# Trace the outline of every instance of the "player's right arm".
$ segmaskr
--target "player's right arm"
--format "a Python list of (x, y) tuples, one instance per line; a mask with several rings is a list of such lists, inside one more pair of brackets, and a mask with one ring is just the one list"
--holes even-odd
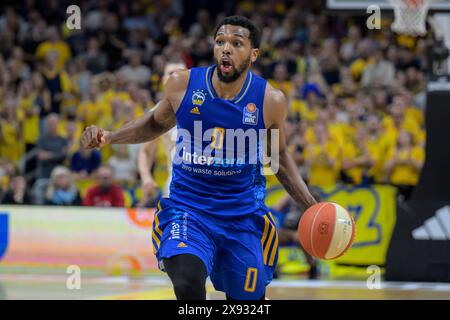
[(185, 93), (189, 79), (189, 70), (185, 70), (175, 72), (170, 76), (164, 87), (164, 95), (161, 101), (151, 110), (141, 117), (129, 122), (119, 129), (114, 131), (108, 131), (96, 126), (88, 126), (83, 133), (81, 140), (81, 147), (89, 149), (102, 147), (107, 144), (137, 144), (153, 140), (166, 132), (176, 125), (176, 113)]

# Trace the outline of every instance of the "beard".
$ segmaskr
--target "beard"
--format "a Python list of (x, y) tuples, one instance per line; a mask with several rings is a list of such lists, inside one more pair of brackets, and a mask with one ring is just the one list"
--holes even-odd
[(251, 59), (250, 54), (239, 66), (235, 68), (233, 64), (233, 72), (231, 72), (227, 74), (222, 72), (220, 68), (219, 62), (215, 56), (214, 58), (214, 63), (215, 63), (218, 76), (219, 80), (226, 83), (230, 83), (236, 81), (246, 69), (250, 66), (251, 62)]

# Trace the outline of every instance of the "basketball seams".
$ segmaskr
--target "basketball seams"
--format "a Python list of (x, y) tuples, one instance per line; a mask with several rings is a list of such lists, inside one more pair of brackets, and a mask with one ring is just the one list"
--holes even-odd
[[(326, 259), (335, 259), (343, 255), (349, 248), (353, 242), (354, 232), (355, 228), (353, 219), (346, 209), (336, 204), (335, 206), (336, 208), (336, 219), (342, 218), (351, 220), (351, 231), (350, 235), (346, 238), (341, 239), (341, 241), (346, 241), (348, 242), (343, 249), (344, 250), (337, 252), (339, 253), (333, 252), (329, 252), (328, 255), (329, 257)], [(341, 242), (338, 242), (334, 243), (335, 247), (335, 252), (337, 248), (337, 247), (340, 243)], [(345, 227), (345, 225), (341, 225), (341, 230), (339, 231), (343, 231)], [(346, 215), (343, 218), (342, 215)], [(332, 253), (333, 255), (330, 254)]]
[(310, 239), (311, 249), (314, 256), (318, 257), (317, 253), (316, 252), (314, 247), (314, 243), (313, 239), (315, 222), (317, 218), (320, 214), (321, 210), (329, 203), (324, 203), (318, 210), (315, 216), (314, 217), (313, 222), (312, 222), (310, 230), (309, 229), (310, 235)]
[(350, 218), (352, 222), (352, 234), (349, 242), (344, 250), (337, 256), (332, 258), (333, 259), (339, 258), (340, 257), (346, 253), (349, 250), (353, 243), (356, 235), (356, 231), (355, 222), (352, 216), (349, 213)]
[(337, 213), (337, 209), (335, 205), (331, 203), (333, 206), (333, 213), (334, 217), (333, 222), (333, 227), (332, 234), (330, 238), (330, 242), (328, 244), (327, 249), (324, 255), (324, 258), (328, 260), (327, 256), (330, 250), (331, 245), (333, 242), (334, 237), (336, 232), (337, 227), (338, 229), (338, 224), (336, 221), (338, 217)]

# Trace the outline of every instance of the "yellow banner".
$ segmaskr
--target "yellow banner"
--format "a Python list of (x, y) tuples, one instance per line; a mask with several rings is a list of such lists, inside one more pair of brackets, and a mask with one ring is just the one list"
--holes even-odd
[(370, 187), (339, 186), (323, 190), (323, 197), (322, 201), (332, 201), (338, 203), (349, 211), (355, 219), (356, 227), (356, 234), (354, 243), (351, 249), (340, 258), (334, 261), (338, 263), (348, 264), (369, 265), (373, 264), (382, 265), (384, 264), (393, 229), (396, 221), (396, 189), (390, 186), (384, 186), (379, 185)]
[[(356, 226), (356, 232), (354, 244), (350, 250), (341, 258), (331, 261), (333, 265), (335, 263), (358, 265), (369, 265), (373, 264), (380, 265), (384, 264), (390, 240), (396, 219), (396, 188), (389, 186), (379, 185), (368, 187), (359, 187), (344, 185), (339, 185), (321, 190), (321, 201), (332, 201), (337, 203), (344, 207), (351, 213), (355, 220)], [(269, 207), (274, 205), (287, 195), (287, 194), (281, 186), (275, 184), (268, 189), (266, 203)], [(284, 263), (283, 255), (280, 251), (280, 265)], [(292, 256), (292, 248), (289, 248), (287, 255)]]

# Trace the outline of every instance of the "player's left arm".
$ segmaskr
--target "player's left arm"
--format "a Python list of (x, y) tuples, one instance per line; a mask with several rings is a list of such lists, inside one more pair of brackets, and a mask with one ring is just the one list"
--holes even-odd
[(272, 129), (278, 130), (279, 162), (279, 167), (276, 176), (289, 194), (296, 202), (300, 208), (304, 211), (317, 202), (311, 194), (301, 176), (293, 158), (287, 149), (284, 126), (288, 112), (288, 102), (284, 94), (280, 91), (275, 89), (268, 84), (267, 85), (264, 102), (264, 119), (265, 125), (269, 130), (268, 134), (270, 138), (270, 143), (272, 143), (272, 135), (270, 134)]

